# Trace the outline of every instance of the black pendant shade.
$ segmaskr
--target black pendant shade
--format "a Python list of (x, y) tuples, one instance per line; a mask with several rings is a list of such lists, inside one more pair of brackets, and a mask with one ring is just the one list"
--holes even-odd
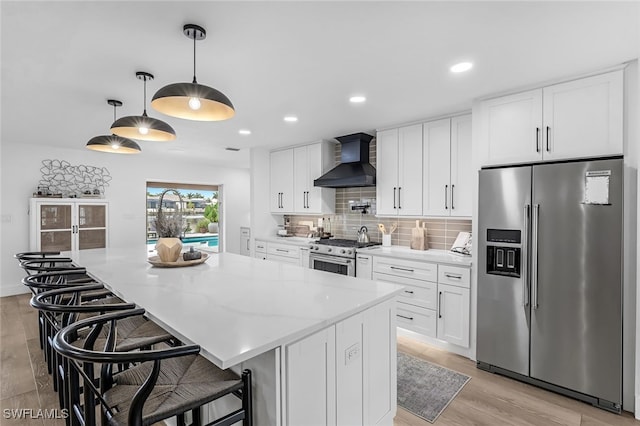
[(175, 130), (171, 126), (165, 122), (148, 116), (146, 110), (146, 81), (155, 78), (152, 74), (145, 72), (136, 72), (136, 77), (144, 81), (144, 110), (142, 115), (138, 116), (128, 116), (117, 119), (111, 126), (111, 131), (115, 134), (127, 138), (149, 141), (170, 141), (175, 140), (176, 136)]
[(136, 154), (141, 152), (141, 149), (135, 141), (115, 135), (100, 135), (92, 138), (86, 145), (87, 148), (95, 151), (124, 154)]
[[(141, 152), (141, 148), (135, 141), (116, 135), (104, 135), (93, 137), (87, 142), (86, 147), (88, 149), (101, 152), (124, 154), (136, 154)], [(114, 121), (115, 119), (115, 111), (117, 107), (122, 105), (121, 101), (111, 99), (106, 102), (114, 107)]]
[(152, 99), (151, 104), (154, 109), (169, 116), (198, 121), (219, 121), (231, 118), (235, 115), (235, 110), (229, 98), (216, 89), (196, 83), (196, 55), (195, 50), (196, 40), (203, 40), (207, 36), (204, 28), (194, 24), (188, 24), (183, 27), (183, 34), (194, 41), (194, 74), (192, 83), (176, 83), (167, 85), (156, 92)]

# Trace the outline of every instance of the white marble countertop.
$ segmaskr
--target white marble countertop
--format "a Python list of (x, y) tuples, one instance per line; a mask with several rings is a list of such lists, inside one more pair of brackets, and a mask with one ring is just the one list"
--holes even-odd
[(389, 247), (375, 246), (360, 249), (356, 249), (358, 253), (402, 259), (426, 262), (432, 262), (448, 264), (464, 267), (471, 267), (472, 261), (471, 256), (454, 253), (444, 250), (429, 249), (424, 251), (411, 249), (405, 246), (391, 246)]
[(134, 249), (96, 249), (79, 251), (71, 256), (77, 264), (86, 267), (89, 273), (104, 282), (107, 287), (122, 298), (146, 309), (148, 316), (182, 340), (200, 344), (202, 354), (221, 368), (225, 369), (282, 345), (292, 342), (393, 297), (402, 290), (402, 286), (328, 273), (277, 262), (268, 262), (263, 260), (229, 253), (211, 254), (205, 263), (190, 267), (170, 268), (152, 267), (147, 261), (149, 253), (145, 246)]
[(296, 237), (295, 236), (291, 237), (283, 237), (274, 236), (270, 237), (256, 237), (255, 240), (258, 241), (274, 242), (293, 245), (302, 247), (307, 246), (311, 243), (318, 240), (318, 237), (314, 238)]

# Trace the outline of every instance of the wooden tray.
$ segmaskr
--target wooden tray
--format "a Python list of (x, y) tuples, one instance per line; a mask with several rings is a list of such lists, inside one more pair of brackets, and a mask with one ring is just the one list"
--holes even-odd
[(204, 263), (208, 259), (209, 255), (205, 253), (202, 253), (202, 257), (199, 259), (184, 261), (182, 257), (182, 254), (176, 262), (164, 262), (160, 260), (159, 256), (152, 256), (147, 259), (149, 263), (156, 267), (166, 267), (164, 268), (192, 266)]

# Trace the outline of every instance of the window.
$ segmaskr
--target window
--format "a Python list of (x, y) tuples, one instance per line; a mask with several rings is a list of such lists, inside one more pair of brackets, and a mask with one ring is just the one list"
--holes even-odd
[(212, 248), (220, 246), (219, 220), (221, 216), (219, 200), (219, 187), (215, 185), (200, 185), (160, 182), (147, 182), (146, 217), (147, 230), (146, 234), (147, 244), (155, 244), (157, 237), (155, 226), (155, 219), (157, 214), (162, 193), (167, 189), (175, 191), (166, 192), (162, 199), (162, 211), (172, 211), (181, 212), (184, 220), (183, 237), (183, 243), (205, 244)]

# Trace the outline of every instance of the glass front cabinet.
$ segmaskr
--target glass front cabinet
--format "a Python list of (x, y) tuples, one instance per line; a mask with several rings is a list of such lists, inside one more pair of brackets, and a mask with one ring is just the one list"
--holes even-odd
[(72, 199), (32, 198), (30, 205), (30, 250), (35, 251), (72, 251), (97, 248), (106, 248), (108, 244), (108, 202), (103, 199)]

